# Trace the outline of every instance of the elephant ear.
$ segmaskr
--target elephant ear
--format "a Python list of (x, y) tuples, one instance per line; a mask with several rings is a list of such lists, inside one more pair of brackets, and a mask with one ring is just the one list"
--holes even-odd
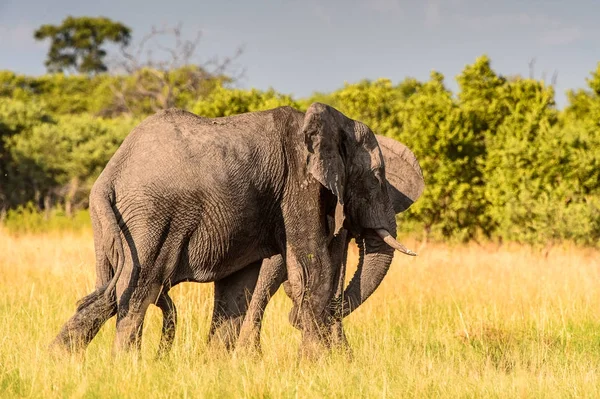
[(336, 196), (337, 202), (335, 217), (335, 235), (342, 227), (344, 219), (343, 211), (344, 199), (344, 190), (346, 178), (345, 164), (342, 154), (343, 141), (345, 137), (345, 131), (351, 128), (353, 122), (338, 111), (327, 105), (320, 103), (312, 103), (306, 112), (303, 125), (303, 131), (305, 143), (308, 153), (307, 165), (309, 173), (319, 182)]
[(396, 214), (406, 210), (422, 195), (425, 185), (422, 171), (417, 159), (410, 149), (403, 144), (391, 138), (379, 135), (375, 135), (384, 159), (388, 193), (392, 202), (392, 205)]

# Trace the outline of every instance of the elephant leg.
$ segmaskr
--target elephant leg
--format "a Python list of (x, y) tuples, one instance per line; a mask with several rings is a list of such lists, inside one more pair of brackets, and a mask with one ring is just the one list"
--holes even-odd
[(239, 333), (244, 317), (247, 311), (249, 302), (256, 285), (262, 261), (262, 260), (251, 264), (231, 275), (215, 282), (213, 315), (209, 335), (209, 344), (220, 346), (228, 350), (232, 350), (239, 335)]
[(281, 255), (277, 255), (263, 261), (255, 288), (245, 317), (242, 324), (236, 348), (243, 350), (256, 350), (260, 351), (260, 331), (265, 310), (270, 299), (276, 292), (287, 277), (286, 268)]
[(156, 304), (161, 310), (163, 314), (163, 320), (162, 333), (157, 355), (157, 358), (162, 358), (170, 352), (175, 336), (177, 320), (177, 312), (176, 307), (172, 299), (168, 294), (168, 292), (163, 292), (159, 297)]
[(95, 336), (106, 321), (116, 314), (117, 309), (116, 304), (113, 299), (108, 299), (104, 296), (102, 291), (98, 290), (80, 300), (81, 304), (74, 315), (64, 324), (59, 333), (50, 344), (50, 350), (58, 352), (65, 350), (70, 353), (82, 353)]
[[(346, 276), (346, 264), (348, 256), (348, 245), (350, 241), (347, 230), (342, 230), (331, 242), (329, 246), (329, 250), (331, 254), (331, 260), (334, 266), (336, 266), (335, 279), (336, 284), (335, 287), (334, 299), (331, 304), (331, 308), (333, 316), (332, 335), (332, 343), (336, 346), (343, 346), (347, 345), (346, 337), (342, 328), (342, 308), (341, 310), (342, 301), (337, 299), (342, 298), (344, 291), (344, 283)], [(289, 315), (290, 324), (296, 328), (301, 330), (300, 320), (298, 316), (298, 308), (294, 305)], [(287, 296), (292, 299), (292, 289), (288, 280), (283, 283), (283, 288)]]
[(314, 358), (330, 350), (331, 318), (330, 307), (329, 305), (333, 295), (334, 281), (334, 272), (326, 245), (321, 248), (309, 239), (306, 248), (289, 246), (286, 251), (285, 262), (293, 301), (298, 310), (298, 318), (301, 325), (302, 335), (301, 356), (307, 358)]
[[(332, 263), (337, 267), (335, 277), (336, 286), (335, 287), (334, 299), (331, 304), (331, 309), (333, 316), (333, 323), (331, 326), (331, 342), (333, 346), (346, 350), (350, 350), (342, 325), (343, 311), (341, 307), (343, 303), (342, 297), (344, 290), (345, 275), (346, 269), (348, 246), (350, 241), (347, 230), (342, 230), (332, 241), (329, 248), (331, 255)], [(297, 307), (295, 304), (289, 314), (289, 321), (296, 329), (301, 329), (301, 325)], [(288, 297), (292, 298), (292, 288), (288, 280), (283, 283), (284, 291)]]
[(343, 317), (343, 297), (346, 269), (347, 257), (349, 241), (347, 230), (342, 230), (337, 237), (336, 236), (329, 246), (332, 254), (332, 262), (338, 266), (336, 277), (336, 286), (332, 304), (333, 323), (331, 327), (331, 333), (332, 345), (337, 348), (344, 350), (349, 351), (350, 347), (344, 332), (342, 323)]
[[(299, 309), (295, 303), (294, 303), (289, 313), (288, 318), (289, 322), (295, 329), (302, 330), (298, 312)], [(292, 289), (290, 283), (287, 279), (282, 285), (285, 293), (291, 299), (293, 298)]]
[(117, 286), (117, 311), (116, 334), (114, 349), (115, 353), (131, 350), (133, 348), (139, 352), (141, 348), (141, 336), (145, 314), (150, 304), (156, 303), (161, 291), (161, 285), (157, 282), (150, 283), (140, 277), (138, 285), (130, 286), (120, 283), (124, 280), (120, 280)]

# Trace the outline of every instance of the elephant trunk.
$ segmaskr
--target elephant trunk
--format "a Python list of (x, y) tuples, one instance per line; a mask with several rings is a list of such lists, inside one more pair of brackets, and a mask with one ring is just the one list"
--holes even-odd
[(387, 273), (393, 258), (394, 249), (389, 245), (373, 230), (367, 230), (357, 242), (359, 249), (359, 263), (356, 271), (343, 294), (342, 311), (342, 317), (346, 317), (366, 300), (378, 287)]

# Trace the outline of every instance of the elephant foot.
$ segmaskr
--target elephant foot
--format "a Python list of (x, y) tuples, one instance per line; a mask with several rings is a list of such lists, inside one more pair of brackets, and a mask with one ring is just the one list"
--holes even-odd
[(260, 342), (260, 332), (259, 327), (254, 327), (247, 331), (243, 326), (235, 347), (235, 353), (243, 356), (252, 357), (258, 357), (262, 356), (262, 350)]
[(160, 343), (155, 357), (155, 361), (159, 361), (165, 359), (169, 354), (171, 350), (172, 345), (172, 341), (168, 343), (164, 343), (161, 339), (161, 343)]
[(86, 346), (86, 341), (85, 336), (82, 332), (72, 328), (67, 323), (61, 330), (48, 347), (49, 351), (57, 355), (72, 354), (76, 354), (85, 350)]
[(354, 359), (354, 355), (353, 350), (347, 342), (341, 343), (343, 342), (334, 342), (336, 341), (332, 342), (332, 351), (336, 354), (341, 355), (344, 359), (345, 357), (346, 361), (350, 362)]
[(209, 337), (209, 347), (214, 350), (230, 352), (234, 349), (240, 330), (244, 316), (237, 316), (223, 321), (215, 328), (213, 333)]
[(173, 323), (172, 328), (163, 328), (161, 338), (155, 358), (155, 360), (161, 360), (165, 358), (170, 352), (172, 348), (175, 337), (175, 328)]
[(170, 352), (174, 342), (177, 322), (177, 312), (175, 304), (169, 296), (167, 292), (163, 292), (159, 297), (156, 305), (160, 308), (163, 314), (163, 325), (161, 338), (155, 360), (160, 360), (166, 357)]
[(67, 331), (61, 331), (48, 346), (48, 353), (54, 358), (58, 359), (62, 358), (83, 359), (85, 352), (86, 345), (82, 337), (76, 338), (75, 334), (71, 334)]
[(64, 324), (59, 333), (49, 345), (49, 350), (56, 353), (65, 353), (76, 354), (85, 351), (88, 345), (98, 332), (107, 319), (114, 315), (114, 310), (110, 304), (102, 303), (95, 303), (91, 305), (79, 310)]
[(247, 342), (242, 341), (237, 344), (234, 351), (234, 355), (236, 358), (257, 359), (262, 358), (263, 354), (260, 344), (253, 343), (246, 341)]
[(49, 345), (50, 352), (57, 354), (79, 354), (85, 351), (88, 345), (95, 336), (106, 321), (116, 314), (116, 305), (113, 301), (95, 292), (81, 300), (77, 310), (73, 316), (64, 324), (59, 333)]
[(305, 333), (300, 347), (299, 354), (301, 360), (313, 361), (317, 361), (327, 355), (331, 353), (331, 347), (328, 346), (326, 340), (320, 339), (318, 335), (308, 334)]
[(331, 338), (332, 346), (337, 348), (350, 347), (343, 329), (341, 321), (336, 321), (331, 327)]

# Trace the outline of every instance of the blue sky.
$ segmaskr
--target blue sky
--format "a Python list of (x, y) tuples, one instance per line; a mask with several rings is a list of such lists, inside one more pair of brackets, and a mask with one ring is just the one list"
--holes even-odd
[(540, 78), (545, 74), (548, 82), (557, 71), (557, 104), (565, 105), (565, 89), (586, 87), (585, 79), (600, 60), (600, 28), (596, 26), (600, 13), (599, 0), (495, 0), (361, 0), (254, 0), (185, 1), (127, 0), (53, 0), (0, 0), (0, 68), (32, 75), (45, 73), (44, 60), (48, 44), (33, 41), (33, 31), (43, 23), (59, 24), (66, 15), (108, 16), (133, 28), (134, 42), (155, 26), (183, 24), (185, 34), (192, 36), (199, 28), (204, 32), (199, 52), (207, 57), (232, 54), (239, 45), (246, 49), (237, 62), (246, 69), (240, 87), (272, 88), (301, 98), (315, 91), (330, 91), (361, 79), (389, 78), (395, 83), (409, 76), (425, 81), (433, 68), (443, 73), (450, 88), (456, 89), (455, 76), (478, 56), (485, 53), (492, 59), (492, 67), (499, 73), (529, 75), (529, 62), (535, 57), (535, 77)]

